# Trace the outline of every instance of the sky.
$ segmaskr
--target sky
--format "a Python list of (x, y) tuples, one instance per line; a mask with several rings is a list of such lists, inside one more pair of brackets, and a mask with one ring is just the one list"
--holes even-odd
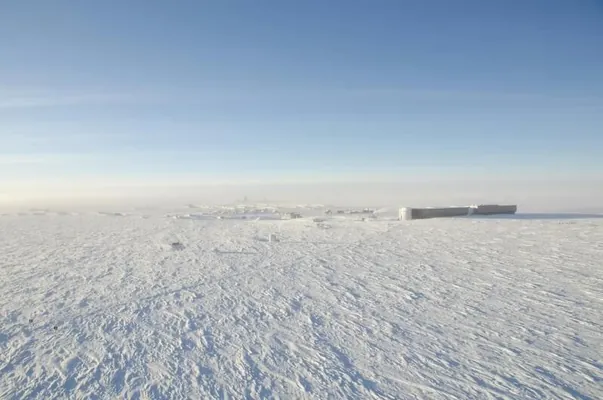
[(540, 180), (592, 180), (603, 175), (603, 2), (599, 0), (422, 0), (334, 1), (232, 0), (131, 0), (86, 2), (74, 0), (9, 0), (0, 2), (0, 196), (9, 197), (19, 191), (97, 183), (105, 185), (192, 184), (250, 182), (408, 181), (469, 179)]

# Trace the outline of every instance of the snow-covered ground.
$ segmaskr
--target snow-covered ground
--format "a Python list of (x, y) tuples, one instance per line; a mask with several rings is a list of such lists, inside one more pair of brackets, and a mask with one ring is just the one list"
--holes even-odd
[[(383, 209), (376, 220), (362, 222), (356, 217), (333, 216), (318, 224), (310, 218), (285, 221), (200, 218), (202, 211), (186, 208), (176, 210), (79, 213), (42, 210), (0, 216), (0, 399), (113, 398), (284, 398), (491, 399), (603, 398), (603, 219), (561, 216), (439, 219), (419, 221), (394, 221)], [(321, 215), (321, 209), (301, 211), (304, 216)], [(276, 233), (279, 242), (267, 242), (269, 233)]]

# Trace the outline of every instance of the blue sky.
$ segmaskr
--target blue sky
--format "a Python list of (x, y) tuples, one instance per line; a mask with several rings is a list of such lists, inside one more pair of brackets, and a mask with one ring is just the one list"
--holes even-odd
[(251, 179), (285, 180), (342, 178), (359, 174), (370, 179), (426, 175), (444, 177), (457, 173), (545, 177), (552, 175), (598, 176), (603, 170), (603, 2), (595, 0), (406, 1), (402, 0), (350, 1), (217, 0), (213, 1), (113, 1), (18, 0), (2, 2), (0, 12), (0, 183), (13, 182), (91, 179), (145, 181)]

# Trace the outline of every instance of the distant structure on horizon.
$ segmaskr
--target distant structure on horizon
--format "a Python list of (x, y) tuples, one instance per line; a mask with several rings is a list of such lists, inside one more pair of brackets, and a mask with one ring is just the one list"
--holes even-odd
[(517, 211), (517, 205), (471, 205), (473, 206), (447, 207), (436, 208), (432, 207), (422, 208), (416, 208), (404, 207), (399, 209), (399, 220), (409, 220), (435, 218), (452, 217), (460, 216), (479, 215), (515, 214)]
[(282, 215), (283, 220), (284, 219), (298, 219), (304, 217), (299, 213), (293, 212), (289, 212)]

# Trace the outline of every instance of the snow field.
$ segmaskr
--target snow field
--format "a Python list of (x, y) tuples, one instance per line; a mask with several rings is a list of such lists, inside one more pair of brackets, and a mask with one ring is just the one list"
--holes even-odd
[[(99, 398), (286, 398), (476, 399), (559, 398), (592, 399), (603, 398), (603, 220), (524, 220), (468, 219), (360, 222), (335, 218), (328, 221), (330, 229), (321, 229), (310, 220), (274, 221), (206, 220), (173, 219), (154, 214), (135, 219), (127, 215), (67, 214), (5, 215), (0, 220), (0, 399)], [(276, 233), (279, 242), (267, 242), (268, 233)], [(182, 250), (171, 249), (173, 242), (182, 242)]]

